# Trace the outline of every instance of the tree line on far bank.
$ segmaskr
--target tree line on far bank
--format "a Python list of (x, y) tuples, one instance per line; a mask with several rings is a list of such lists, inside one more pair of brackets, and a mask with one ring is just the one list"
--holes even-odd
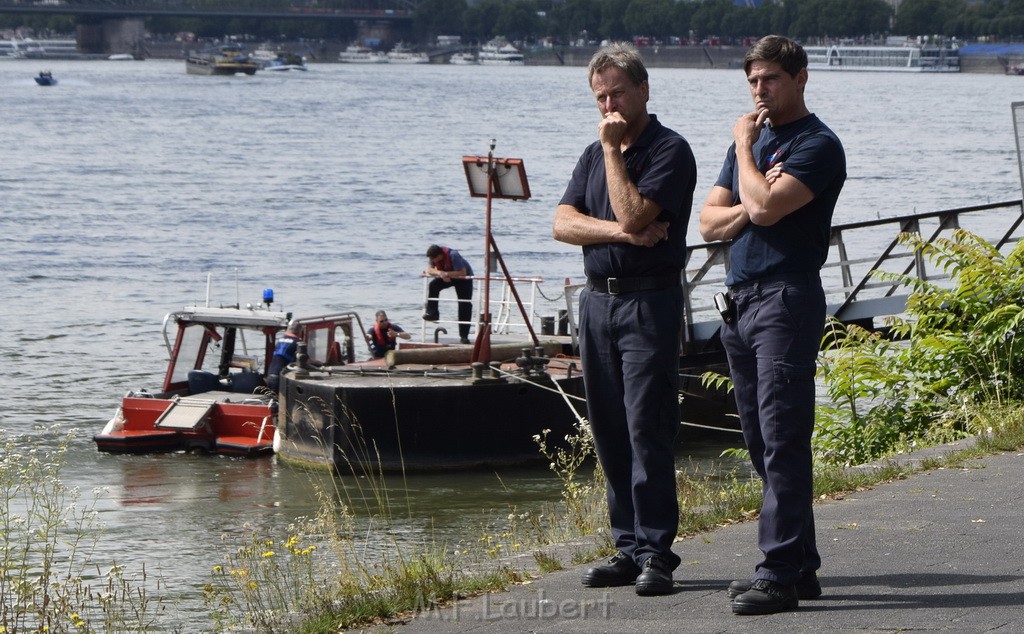
[[(901, 0), (896, 10), (887, 0), (763, 0), (759, 7), (738, 6), (729, 0), (427, 0), (415, 1), (412, 24), (400, 39), (430, 46), (438, 35), (460, 35), (463, 42), (482, 42), (498, 36), (529, 44), (545, 40), (559, 45), (629, 39), (641, 36), (666, 43), (737, 42), (775, 32), (802, 40), (843, 38), (869, 40), (889, 34), (955, 37), (961, 40), (1018, 41), (1024, 39), (1024, 0)], [(155, 35), (191, 32), (200, 37), (220, 37), (226, 34), (246, 34), (262, 39), (324, 39), (348, 41), (358, 36), (356, 24), (343, 22), (212, 18), (159, 18), (147, 18), (146, 29)], [(72, 16), (41, 16), (8, 14), (0, 17), (0, 30), (27, 26), (39, 32), (69, 33), (76, 29)], [(211, 8), (287, 9), (309, 2), (301, 0), (185, 0), (188, 6)], [(397, 10), (411, 10), (399, 0), (319, 0), (316, 9), (384, 10), (388, 5)]]

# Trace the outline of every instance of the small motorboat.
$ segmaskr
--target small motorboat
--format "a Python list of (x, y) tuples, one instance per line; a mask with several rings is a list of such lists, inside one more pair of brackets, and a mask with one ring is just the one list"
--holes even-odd
[[(94, 439), (99, 451), (111, 453), (148, 453), (180, 451), (239, 456), (272, 455), (275, 435), (276, 395), (265, 386), (275, 346), (276, 335), (285, 331), (291, 320), (291, 314), (271, 309), (272, 291), (268, 289), (270, 301), (258, 305), (221, 307), (193, 306), (169, 313), (164, 319), (163, 341), (168, 357), (162, 388), (154, 390), (141, 389), (127, 392), (113, 416)], [(348, 355), (343, 358), (339, 347), (328, 350), (326, 340), (310, 340), (307, 344), (313, 362), (323, 353), (321, 363), (342, 363), (355, 358), (350, 341), (353, 333), (362, 338), (356, 315), (342, 314), (309, 319), (308, 337), (324, 336), (327, 331), (348, 337)], [(335, 358), (326, 355), (333, 351)]]
[(274, 57), (265, 61), (261, 65), (261, 69), (272, 71), (286, 71), (293, 70), (306, 71), (307, 69), (301, 56), (297, 54), (289, 52), (278, 52)]
[(34, 78), (36, 83), (41, 86), (52, 86), (58, 83), (50, 71), (42, 71)]

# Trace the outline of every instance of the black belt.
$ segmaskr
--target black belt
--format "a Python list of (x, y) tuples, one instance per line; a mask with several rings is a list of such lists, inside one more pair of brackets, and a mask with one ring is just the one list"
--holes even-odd
[(759, 289), (769, 285), (779, 283), (804, 284), (811, 284), (820, 285), (821, 283), (819, 271), (806, 271), (804, 272), (792, 272), (775, 274), (752, 280), (748, 280), (728, 287), (730, 291), (739, 291), (749, 289)]
[(650, 290), (661, 290), (681, 285), (680, 277), (678, 273), (658, 276), (640, 277), (620, 277), (598, 278), (588, 277), (587, 285), (591, 290), (612, 295)]

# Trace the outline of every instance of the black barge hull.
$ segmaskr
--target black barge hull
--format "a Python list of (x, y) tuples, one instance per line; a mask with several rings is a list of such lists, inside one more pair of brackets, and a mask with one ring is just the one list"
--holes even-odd
[(462, 375), (378, 371), (374, 373), (343, 372), (282, 375), (276, 452), (283, 461), (306, 466), (334, 469), (340, 473), (461, 470), (522, 464), (543, 459), (535, 437), (548, 429), (549, 444), (564, 446), (565, 435), (576, 433), (577, 412), (585, 415), (584, 403), (563, 398), (554, 382), (568, 394), (584, 397), (583, 375), (568, 373), (555, 378), (545, 373), (528, 379), (475, 379)]

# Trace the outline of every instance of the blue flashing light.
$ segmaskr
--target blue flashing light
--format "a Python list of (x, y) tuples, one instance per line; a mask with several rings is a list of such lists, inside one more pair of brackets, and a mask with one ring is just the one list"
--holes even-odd
[(274, 293), (272, 288), (268, 288), (263, 290), (263, 301), (268, 305), (272, 304), (274, 300)]

